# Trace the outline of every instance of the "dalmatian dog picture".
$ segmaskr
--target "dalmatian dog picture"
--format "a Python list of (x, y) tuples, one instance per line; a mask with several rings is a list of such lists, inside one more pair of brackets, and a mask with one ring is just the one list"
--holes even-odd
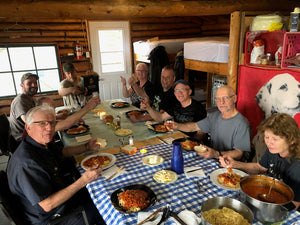
[(280, 74), (275, 76), (262, 86), (256, 95), (255, 98), (259, 106), (265, 113), (265, 118), (269, 117), (272, 113), (286, 113), (293, 116), (300, 112), (300, 83), (291, 75), (287, 73), (283, 73), (285, 74)]

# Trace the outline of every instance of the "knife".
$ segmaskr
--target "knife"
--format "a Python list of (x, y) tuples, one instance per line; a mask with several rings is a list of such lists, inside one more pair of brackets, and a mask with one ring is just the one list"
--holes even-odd
[(116, 174), (124, 168), (124, 166), (121, 167), (108, 178), (105, 180), (108, 181), (113, 178)]
[(164, 140), (164, 139), (158, 136), (156, 137), (165, 144), (167, 145), (169, 144), (165, 141)]
[(160, 208), (153, 213), (145, 219), (136, 225), (140, 225), (146, 222), (153, 217), (163, 209), (163, 208), (164, 207)]
[(187, 225), (176, 213), (172, 212), (171, 211), (171, 216), (175, 218), (181, 225)]
[(211, 165), (207, 166), (206, 166), (192, 170), (187, 171), (186, 173), (192, 172), (203, 169), (211, 167), (209, 166)]

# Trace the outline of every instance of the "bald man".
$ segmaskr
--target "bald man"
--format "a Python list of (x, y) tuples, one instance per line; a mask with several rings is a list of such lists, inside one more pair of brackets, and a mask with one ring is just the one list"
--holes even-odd
[(237, 97), (233, 89), (229, 86), (222, 86), (217, 89), (215, 99), (218, 109), (219, 110), (210, 114), (206, 118), (195, 123), (178, 123), (174, 122), (166, 124), (171, 131), (177, 129), (186, 132), (198, 131), (203, 137), (209, 133), (212, 141), (211, 146), (205, 146), (207, 151), (198, 154), (202, 157), (207, 158), (218, 158), (223, 155), (228, 155), (237, 160), (241, 160), (245, 152), (250, 152), (251, 149), (250, 140), (251, 129), (248, 120), (236, 109), (235, 104), (237, 100)]

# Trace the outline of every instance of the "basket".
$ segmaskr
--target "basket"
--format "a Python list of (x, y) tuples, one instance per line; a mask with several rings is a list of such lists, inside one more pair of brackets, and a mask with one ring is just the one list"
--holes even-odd
[[(276, 66), (274, 62), (274, 65), (270, 65), (254, 64), (250, 63), (251, 52), (252, 52), (253, 47), (252, 45), (253, 41), (261, 39), (264, 43), (265, 44), (265, 48), (264, 53), (271, 53), (272, 57), (273, 57), (273, 61), (275, 60), (274, 58), (275, 54), (279, 47), (283, 45), (284, 35), (287, 32), (284, 30), (277, 30), (279, 31), (274, 31), (268, 32), (270, 31), (249, 32), (246, 33), (245, 44), (244, 48), (245, 46), (244, 64), (247, 66), (251, 65), (254, 66), (263, 67), (280, 68), (280, 65)], [(252, 36), (255, 38), (252, 38), (251, 43), (249, 40)]]
[(300, 65), (298, 66), (285, 62), (285, 60), (296, 56), (297, 53), (300, 53), (300, 32), (287, 32), (284, 37), (284, 39), (282, 53), (281, 68), (285, 68), (294, 69), (300, 70)]

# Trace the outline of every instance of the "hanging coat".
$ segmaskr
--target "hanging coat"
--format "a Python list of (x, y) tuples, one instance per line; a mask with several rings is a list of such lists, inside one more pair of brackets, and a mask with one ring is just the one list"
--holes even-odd
[(163, 67), (169, 64), (169, 60), (167, 52), (165, 51), (165, 47), (163, 46), (157, 46), (156, 48), (152, 49), (152, 50), (149, 55), (148, 60), (150, 60), (150, 67), (149, 78), (153, 85), (158, 85), (160, 84), (160, 79), (161, 71)]

